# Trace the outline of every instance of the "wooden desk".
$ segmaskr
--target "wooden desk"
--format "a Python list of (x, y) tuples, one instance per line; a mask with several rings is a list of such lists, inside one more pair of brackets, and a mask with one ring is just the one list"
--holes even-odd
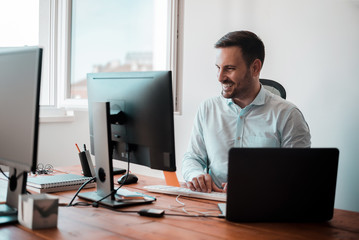
[[(58, 227), (54, 229), (38, 230), (30, 230), (18, 224), (0, 226), (0, 239), (103, 239), (197, 239), (286, 239), (359, 239), (359, 213), (336, 209), (332, 220), (325, 223), (234, 223), (218, 218), (167, 216), (160, 219), (140, 216), (136, 213), (123, 213), (104, 208), (82, 207), (59, 207)], [(187, 215), (183, 212), (179, 212), (171, 209), (171, 205), (178, 206), (174, 196), (148, 193), (158, 199), (154, 203), (117, 209), (122, 211), (137, 210), (144, 208), (152, 208), (165, 209), (166, 213)], [(219, 214), (216, 201), (180, 198), (186, 205), (187, 210), (196, 209), (202, 211), (213, 209), (212, 214)], [(140, 176), (139, 182), (127, 188), (131, 190), (145, 192), (142, 188), (147, 185), (164, 184), (164, 180), (145, 176)], [(57, 193), (61, 203), (68, 203), (76, 191)], [(78, 167), (71, 172), (79, 173)]]

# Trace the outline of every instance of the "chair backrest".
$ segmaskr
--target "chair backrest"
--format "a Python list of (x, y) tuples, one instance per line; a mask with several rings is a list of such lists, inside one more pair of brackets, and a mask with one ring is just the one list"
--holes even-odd
[(284, 99), (286, 99), (286, 92), (284, 87), (279, 83), (273, 80), (265, 79), (259, 79), (261, 84), (262, 84), (264, 88), (265, 88), (274, 94), (275, 94), (282, 97)]

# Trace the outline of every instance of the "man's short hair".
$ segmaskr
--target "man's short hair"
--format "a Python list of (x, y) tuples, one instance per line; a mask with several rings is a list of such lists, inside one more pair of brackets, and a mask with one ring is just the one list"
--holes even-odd
[(249, 31), (236, 31), (232, 32), (229, 32), (216, 42), (215, 48), (223, 48), (235, 46), (240, 47), (242, 51), (243, 57), (248, 67), (252, 64), (255, 59), (259, 59), (263, 64), (265, 56), (265, 48), (263, 43), (261, 39), (255, 34)]

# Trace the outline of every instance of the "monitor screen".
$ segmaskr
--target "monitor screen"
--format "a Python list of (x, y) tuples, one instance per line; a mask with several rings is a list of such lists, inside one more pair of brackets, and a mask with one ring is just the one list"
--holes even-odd
[[(79, 197), (114, 208), (123, 206), (123, 202), (115, 200), (112, 159), (116, 159), (147, 166), (151, 168), (166, 171), (176, 172), (174, 134), (172, 87), (171, 71), (159, 71), (155, 72), (129, 72), (107, 73), (89, 73), (87, 78), (90, 130), (91, 152), (95, 155), (97, 191), (80, 193)], [(127, 174), (125, 182), (130, 174)]]
[(5, 224), (17, 221), (18, 195), (26, 193), (26, 188), (27, 172), (36, 171), (37, 159), (37, 151), (39, 112), (40, 84), (42, 59), (42, 49), (37, 47), (19, 47), (17, 48), (0, 48), (0, 165), (4, 165), (9, 167), (7, 195), (5, 204), (0, 204), (0, 224)]
[(175, 156), (174, 134), (173, 111), (172, 82), (170, 71), (154, 71), (150, 72), (128, 72), (106, 73), (96, 73), (88, 74), (88, 90), (89, 112), (90, 128), (91, 150), (94, 155), (97, 148), (94, 145), (93, 122), (93, 102), (109, 102), (110, 106), (111, 122), (111, 132), (112, 158), (125, 161), (128, 160), (126, 145), (130, 147), (130, 162), (147, 166), (154, 169), (169, 171), (176, 171)]
[(37, 144), (39, 113), (40, 82), (42, 49), (35, 47), (20, 47), (18, 48), (0, 48), (0, 144), (0, 164), (15, 168), (24, 171), (36, 171)]

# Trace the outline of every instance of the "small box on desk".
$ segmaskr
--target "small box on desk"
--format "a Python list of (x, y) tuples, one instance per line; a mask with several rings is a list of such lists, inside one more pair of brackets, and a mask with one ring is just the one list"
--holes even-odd
[(19, 196), (18, 216), (18, 220), (22, 225), (31, 229), (40, 229), (57, 227), (58, 211), (58, 198), (47, 194), (43, 194), (25, 195), (25, 194)]

